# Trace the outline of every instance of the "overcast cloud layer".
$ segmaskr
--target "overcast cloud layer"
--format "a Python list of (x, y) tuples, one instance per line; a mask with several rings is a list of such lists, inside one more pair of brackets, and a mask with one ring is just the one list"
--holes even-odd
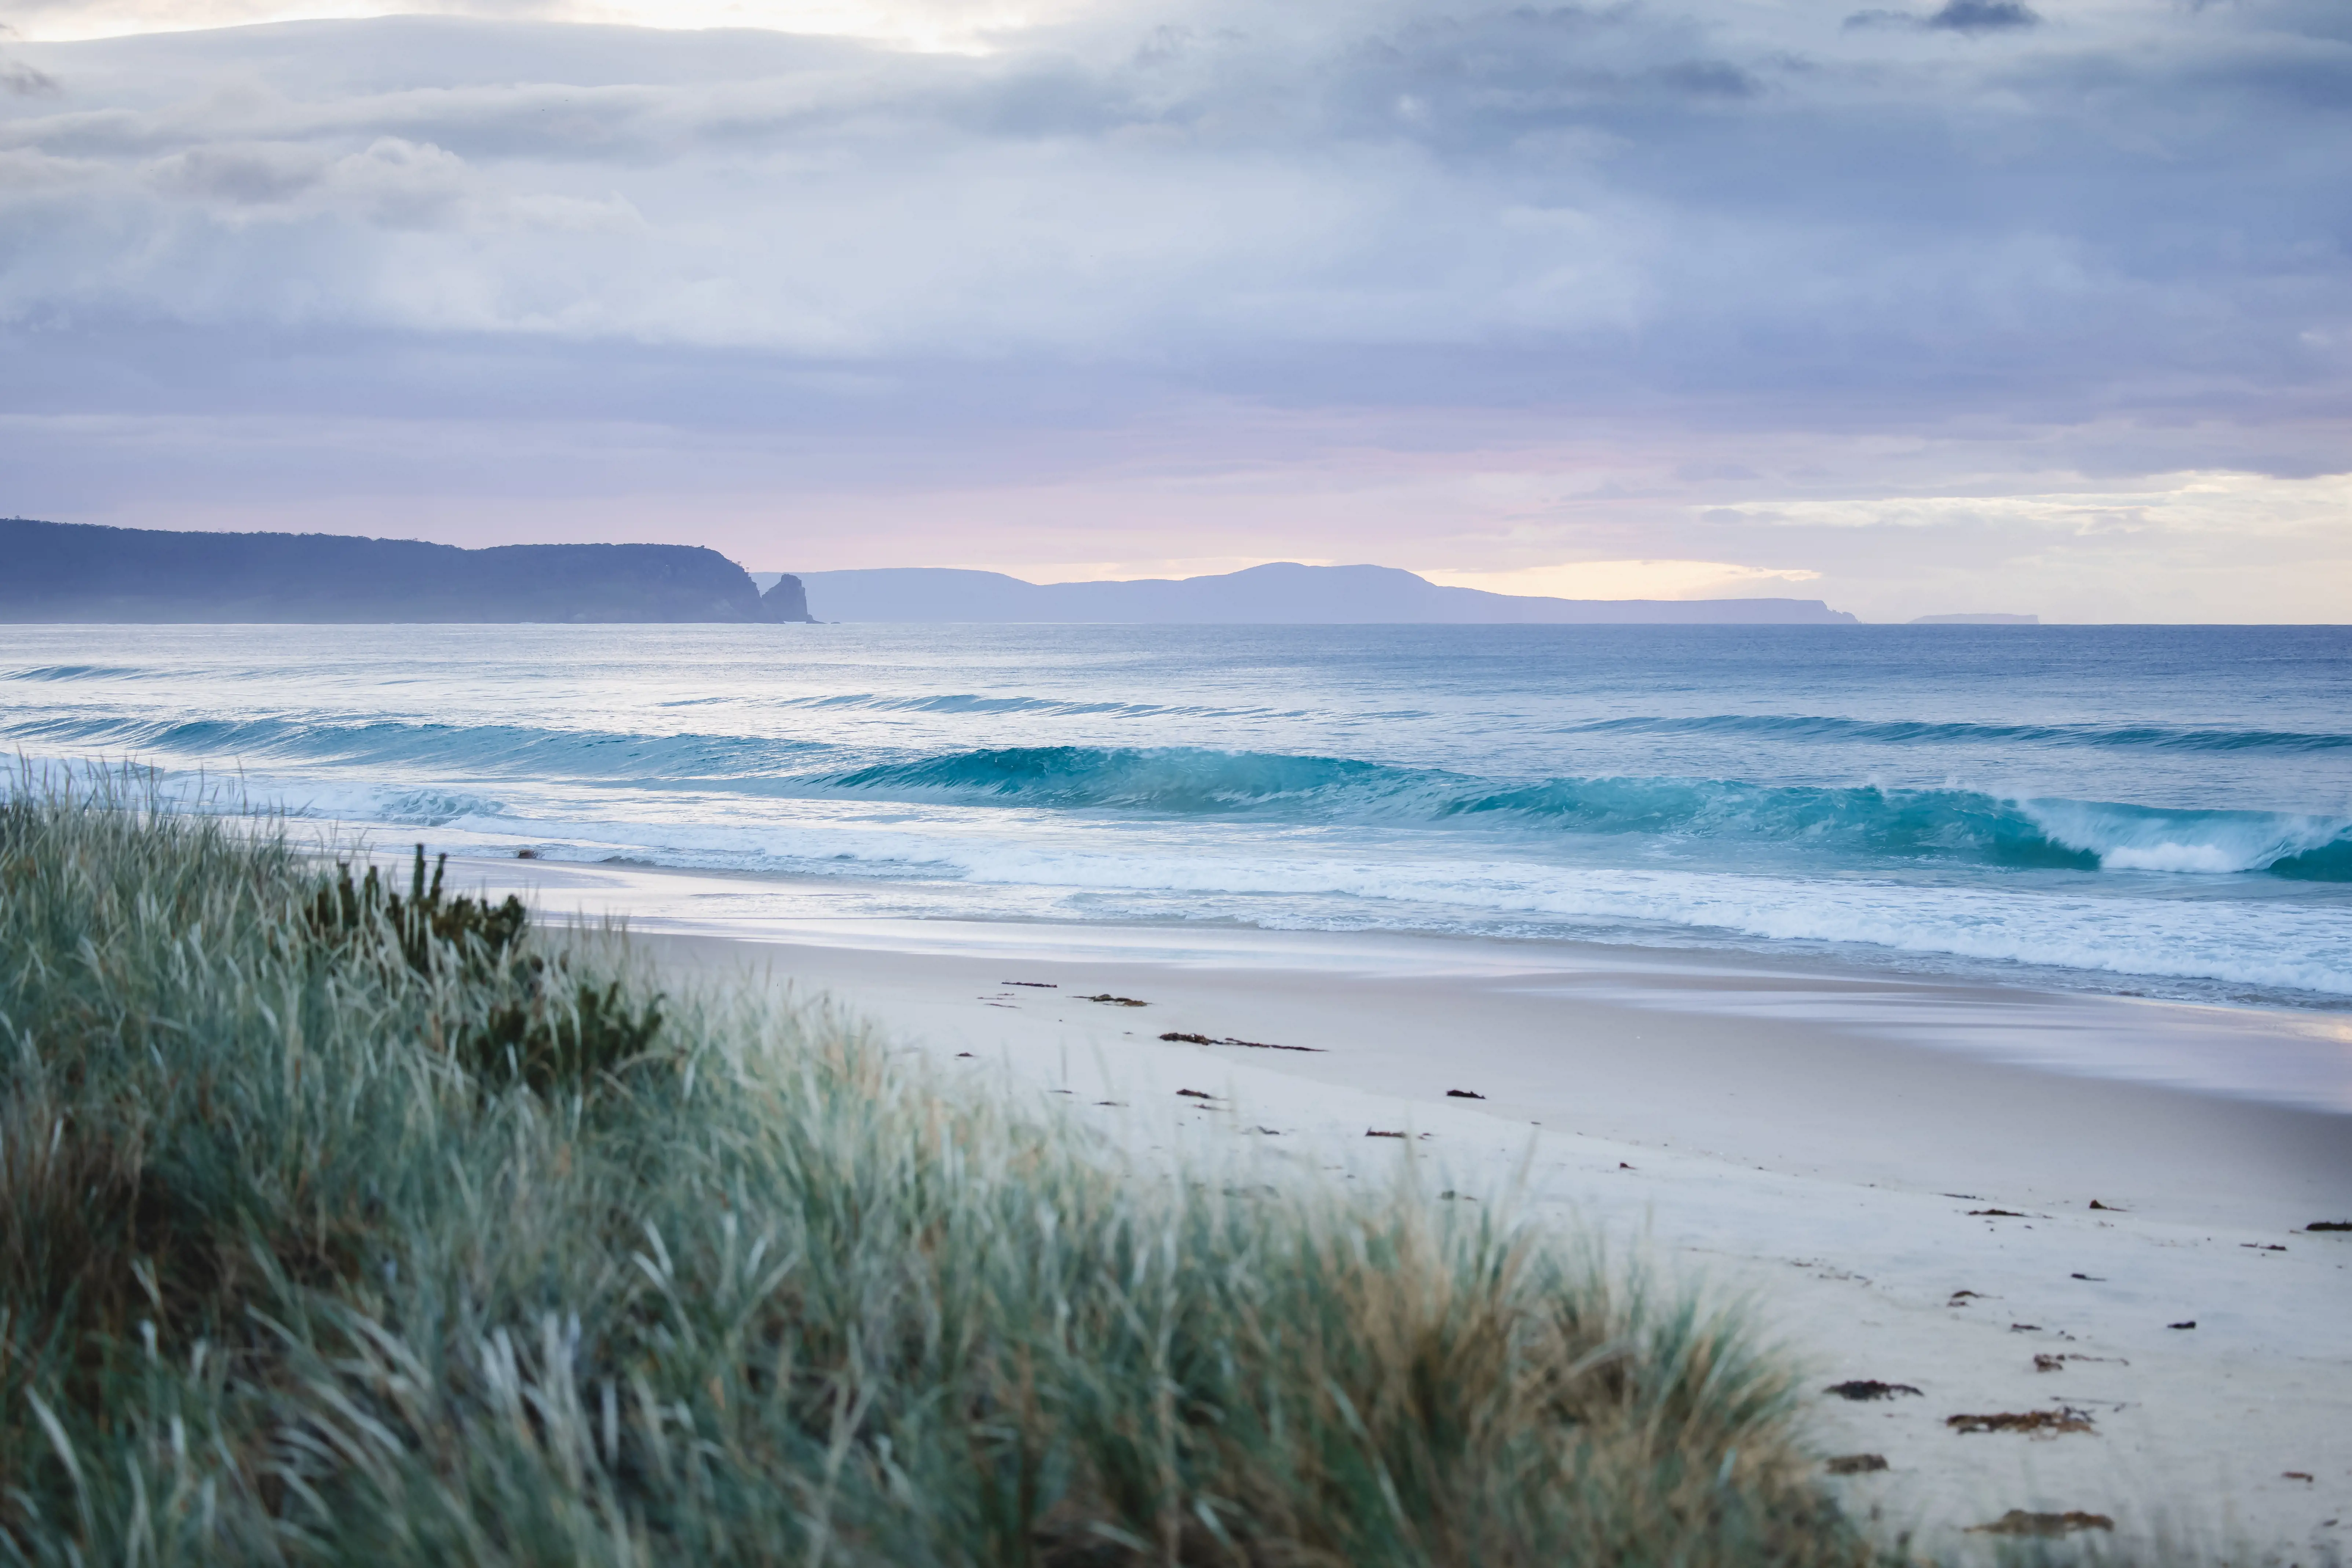
[(585, 26), (577, 6), (480, 5), (474, 14), (153, 31), (278, 13), (245, 5), (16, 3), (0, 63), (0, 512), (138, 525), (315, 528), (450, 540), (648, 539), (711, 543), (754, 568), (982, 564), (1040, 577), (1221, 569), (1268, 558), (1383, 562), (1507, 592), (1817, 595), (1873, 619), (1981, 608), (2090, 619), (2344, 619), (2352, 577), (2352, 9), (2332, 0), (1951, 0), (1911, 8), (1737, 0), (1520, 9), (1390, 4), (1066, 7), (1012, 27), (1010, 13), (879, 4), (738, 13), (832, 33)]

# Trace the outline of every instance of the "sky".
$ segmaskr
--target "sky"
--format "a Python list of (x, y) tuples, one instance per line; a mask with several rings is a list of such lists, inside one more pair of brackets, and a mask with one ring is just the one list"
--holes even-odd
[(2338, 0), (1632, 0), (1560, 6), (1382, 0), (442, 0), (426, 7), (259, 0), (0, 0), (0, 513), (121, 526), (320, 531), (484, 543), (609, 539), (709, 544), (756, 571), (956, 564), (1049, 581), (1221, 572), (1269, 560), (1381, 563), (1475, 587), (1593, 597), (1816, 596), (1872, 621), (1980, 610), (2089, 621), (2346, 621), (2352, 599), (2352, 5)]

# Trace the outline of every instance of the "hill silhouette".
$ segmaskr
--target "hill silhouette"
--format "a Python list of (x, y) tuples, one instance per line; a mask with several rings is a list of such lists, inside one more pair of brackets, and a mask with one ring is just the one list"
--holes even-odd
[(1854, 624), (1855, 617), (1816, 600), (1764, 597), (1705, 600), (1580, 600), (1511, 595), (1433, 584), (1407, 570), (1372, 565), (1316, 566), (1277, 562), (1224, 574), (1171, 579), (1034, 584), (998, 573), (943, 568), (891, 568), (803, 573), (814, 612), (826, 621), (1311, 624)]
[(804, 621), (809, 617), (800, 582), (788, 574), (764, 596), (740, 566), (706, 547), (657, 544), (548, 544), (467, 549), (429, 542), (324, 534), (184, 532), (47, 522), (21, 519), (0, 520), (0, 622), (718, 622)]

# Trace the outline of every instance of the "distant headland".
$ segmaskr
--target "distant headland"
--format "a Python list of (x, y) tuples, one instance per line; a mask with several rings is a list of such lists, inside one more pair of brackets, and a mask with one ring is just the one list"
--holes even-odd
[(814, 611), (826, 621), (1199, 624), (1496, 624), (1851, 625), (1857, 617), (1815, 600), (1758, 598), (1704, 600), (1580, 600), (1507, 595), (1434, 584), (1407, 570), (1372, 565), (1317, 566), (1278, 562), (1223, 574), (1172, 579), (1036, 584), (993, 572), (935, 568), (888, 568), (803, 573)]
[(192, 532), (129, 529), (0, 519), (0, 622), (270, 623), (804, 622), (811, 619), (800, 580), (785, 574), (763, 594), (740, 566), (706, 547), (657, 544), (545, 544), (467, 549), (429, 542), (321, 534)]

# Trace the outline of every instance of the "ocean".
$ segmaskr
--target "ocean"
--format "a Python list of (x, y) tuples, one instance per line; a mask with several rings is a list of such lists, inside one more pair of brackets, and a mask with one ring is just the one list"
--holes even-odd
[(0, 739), (33, 766), (136, 761), (187, 802), (276, 809), (339, 841), (710, 868), (772, 877), (777, 907), (809, 913), (1424, 931), (1822, 955), (1855, 964), (2197, 1001), (2340, 1009), (2352, 994), (2352, 627), (1027, 626), (0, 626)]

